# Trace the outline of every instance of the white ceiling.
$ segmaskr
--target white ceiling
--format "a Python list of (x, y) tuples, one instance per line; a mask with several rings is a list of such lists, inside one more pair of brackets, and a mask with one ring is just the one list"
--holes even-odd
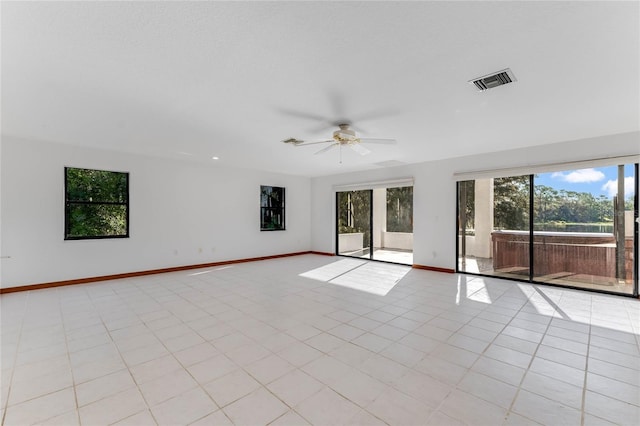
[[(639, 2), (627, 2), (51, 2), (2, 2), (2, 134), (27, 138), (212, 163), (214, 167), (236, 166), (314, 176), (381, 167), (377, 163), (391, 160), (411, 163), (640, 130), (640, 65)], [(334, 122), (350, 120), (362, 137), (396, 138), (396, 146), (370, 145), (372, 153), (363, 157), (350, 150), (343, 151), (343, 165), (338, 162), (338, 150), (315, 156), (318, 146), (296, 147), (279, 142), (289, 137), (313, 140), (330, 138)], [(467, 80), (510, 67), (519, 82), (480, 93)]]

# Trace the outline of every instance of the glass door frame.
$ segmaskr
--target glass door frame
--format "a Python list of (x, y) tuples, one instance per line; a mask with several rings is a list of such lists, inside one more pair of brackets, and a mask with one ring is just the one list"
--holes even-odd
[[(374, 246), (374, 231), (376, 228), (374, 224), (374, 190), (378, 187), (372, 188), (367, 188), (352, 190), (335, 190), (335, 222), (334, 226), (335, 234), (335, 255), (339, 256), (366, 260), (398, 265), (408, 266), (412, 267), (413, 263), (397, 262), (390, 260), (379, 259), (374, 256), (375, 247)], [(369, 194), (369, 237), (368, 242), (369, 248), (369, 252), (368, 256), (354, 256), (340, 253), (339, 241), (340, 209), (339, 195), (342, 193), (351, 192), (357, 192), (359, 191), (367, 191)], [(391, 188), (403, 188), (409, 186), (413, 188), (413, 181), (410, 184), (399, 186), (384, 187), (385, 191)], [(413, 194), (411, 199), (412, 207), (412, 225), (413, 223)]]
[[(562, 285), (553, 283), (537, 281), (534, 278), (535, 274), (534, 267), (534, 216), (533, 212), (534, 200), (534, 174), (529, 174), (529, 274), (528, 279), (520, 279), (512, 277), (497, 277), (493, 275), (471, 272), (461, 271), (459, 262), (460, 248), (460, 231), (463, 226), (460, 222), (460, 181), (456, 183), (456, 227), (455, 234), (456, 238), (455, 251), (455, 272), (469, 275), (503, 279), (512, 281), (570, 289), (620, 296), (635, 298), (639, 298), (639, 259), (638, 261), (639, 249), (638, 244), (640, 239), (639, 234), (640, 225), (639, 222), (639, 203), (640, 194), (638, 194), (640, 177), (639, 176), (639, 163), (633, 163), (634, 167), (634, 215), (633, 219), (634, 231), (634, 244), (633, 253), (634, 257), (633, 270), (633, 293), (610, 292), (605, 290), (568, 285)], [(466, 236), (466, 228), (462, 234), (464, 239)]]
[[(335, 254), (339, 256), (362, 259), (373, 260), (373, 189), (361, 189), (363, 190), (345, 191), (336, 191), (335, 196), (335, 216), (336, 220), (335, 229)], [(347, 192), (355, 192), (357, 191), (365, 191), (369, 193), (369, 242), (368, 240), (369, 248), (369, 252), (368, 257), (358, 256), (353, 256), (344, 254), (340, 254), (339, 239), (340, 232), (339, 231), (339, 217), (340, 211), (339, 194)]]

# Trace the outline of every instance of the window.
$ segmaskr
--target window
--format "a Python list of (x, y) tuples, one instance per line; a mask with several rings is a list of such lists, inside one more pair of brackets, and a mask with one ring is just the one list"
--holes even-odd
[(129, 238), (129, 173), (65, 167), (65, 240), (112, 238)]
[(285, 188), (281, 187), (261, 186), (261, 231), (285, 230)]

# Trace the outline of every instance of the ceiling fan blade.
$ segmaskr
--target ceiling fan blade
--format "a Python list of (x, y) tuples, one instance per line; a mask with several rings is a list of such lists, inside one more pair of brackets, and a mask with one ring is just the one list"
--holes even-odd
[[(363, 114), (356, 115), (352, 118), (354, 123), (365, 123), (398, 115), (401, 112), (397, 109), (386, 108), (373, 110)], [(351, 127), (359, 133), (369, 133), (365, 128), (370, 127), (365, 124), (364, 129), (360, 124), (359, 124), (356, 126), (352, 125)]]
[(314, 133), (323, 132), (344, 123), (350, 123), (351, 121), (346, 118), (346, 105), (344, 92), (341, 90), (335, 89), (328, 91), (327, 96), (330, 105), (331, 113), (333, 119), (329, 120), (329, 119), (318, 120), (322, 123), (313, 128), (309, 129), (309, 132)]
[(331, 139), (329, 140), (317, 141), (303, 142), (296, 145), (297, 146), (302, 146), (318, 144), (327, 143), (335, 143), (335, 140)]
[(319, 115), (301, 111), (283, 108), (276, 108), (276, 110), (285, 115), (317, 121), (326, 122), (328, 126), (333, 122), (329, 119)]
[(365, 143), (380, 144), (389, 144), (387, 145), (395, 144), (398, 142), (397, 141), (393, 139), (387, 139), (367, 138), (360, 138), (360, 141)]
[(309, 131), (311, 133), (315, 133), (324, 132), (324, 131), (338, 127), (339, 124), (347, 123), (351, 122), (348, 120), (344, 120), (340, 119), (338, 120), (326, 121), (319, 125), (313, 128), (310, 128)]
[(354, 143), (356, 144), (349, 144), (348, 146), (353, 150), (359, 154), (364, 156), (372, 152), (358, 143)]
[(314, 155), (320, 154), (330, 150), (331, 149), (339, 145), (338, 143), (334, 143), (316, 152)]

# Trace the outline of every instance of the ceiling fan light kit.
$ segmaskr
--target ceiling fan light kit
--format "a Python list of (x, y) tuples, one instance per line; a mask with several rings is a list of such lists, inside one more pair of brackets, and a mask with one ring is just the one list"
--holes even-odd
[(284, 139), (282, 142), (287, 144), (298, 145), (304, 142), (304, 141), (291, 137), (292, 138)]

